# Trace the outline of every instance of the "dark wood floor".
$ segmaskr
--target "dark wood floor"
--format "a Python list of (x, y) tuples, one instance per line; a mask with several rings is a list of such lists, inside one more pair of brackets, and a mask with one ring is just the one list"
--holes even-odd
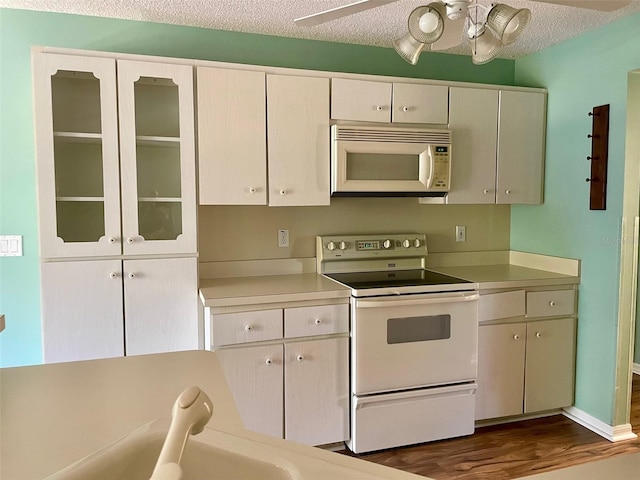
[[(612, 443), (561, 415), (549, 417), (501, 425), (478, 428), (473, 436), (428, 443), (416, 446), (358, 455), (359, 458), (438, 480), (467, 480), (488, 479), (497, 480), (512, 479), (622, 454), (640, 452), (640, 439)], [(634, 433), (640, 433), (640, 375), (634, 375), (633, 382), (631, 421)]]

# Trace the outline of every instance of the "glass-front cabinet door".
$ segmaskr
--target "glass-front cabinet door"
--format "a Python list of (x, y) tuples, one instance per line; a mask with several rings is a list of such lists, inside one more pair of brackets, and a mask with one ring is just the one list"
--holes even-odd
[(118, 60), (117, 64), (119, 96), (123, 246), (123, 254), (141, 254), (196, 253), (196, 216), (193, 76), (192, 66)]
[(95, 58), (41, 53), (33, 56), (34, 106), (36, 113), (36, 144), (38, 183), (38, 199), (40, 223), (40, 249), (42, 258), (100, 256), (119, 255), (121, 251), (117, 105), (115, 59)]

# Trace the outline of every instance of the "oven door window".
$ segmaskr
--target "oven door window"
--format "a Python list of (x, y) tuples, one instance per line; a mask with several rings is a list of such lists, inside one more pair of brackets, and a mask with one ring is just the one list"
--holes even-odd
[(440, 315), (420, 316), (415, 317), (391, 318), (387, 320), (387, 344), (396, 344), (440, 340), (450, 339), (451, 335), (451, 315), (447, 314)]

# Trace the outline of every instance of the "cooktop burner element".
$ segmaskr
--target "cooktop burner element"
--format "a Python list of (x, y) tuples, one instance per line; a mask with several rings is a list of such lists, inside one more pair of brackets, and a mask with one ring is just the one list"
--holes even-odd
[(415, 286), (430, 286), (446, 284), (465, 284), (471, 282), (432, 271), (421, 269), (414, 270), (388, 271), (359, 272), (326, 274), (324, 275), (354, 289)]

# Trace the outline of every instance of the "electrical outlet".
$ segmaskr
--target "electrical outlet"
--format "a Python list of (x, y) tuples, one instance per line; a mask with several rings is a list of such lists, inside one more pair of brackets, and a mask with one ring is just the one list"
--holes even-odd
[(289, 231), (286, 229), (280, 229), (277, 231), (278, 237), (278, 247), (283, 248), (289, 247)]
[(465, 242), (466, 240), (466, 226), (462, 225), (455, 226), (455, 230), (456, 242)]

